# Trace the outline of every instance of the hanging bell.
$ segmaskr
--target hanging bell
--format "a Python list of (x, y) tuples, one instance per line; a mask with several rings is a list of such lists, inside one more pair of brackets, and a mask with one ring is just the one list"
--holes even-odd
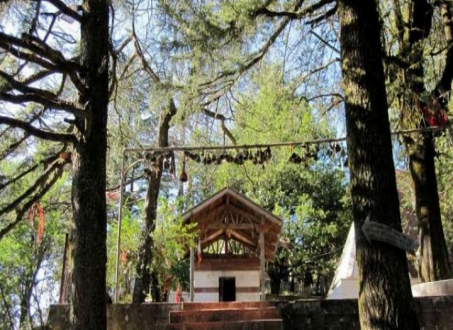
[(144, 174), (146, 177), (150, 177), (152, 173), (150, 169), (146, 168), (144, 170)]
[(183, 161), (183, 165), (180, 177), (180, 181), (183, 183), (187, 182), (188, 180), (188, 176), (185, 170), (185, 165), (186, 165), (185, 161)]
[(171, 152), (170, 159), (170, 166), (169, 173), (173, 176), (173, 180), (176, 180), (176, 165), (174, 152)]
[(313, 160), (316, 161), (318, 160), (318, 153), (316, 152), (314, 152), (310, 155)]
[(157, 159), (156, 161), (151, 164), (152, 170), (152, 172), (154, 172), (156, 176), (157, 177), (160, 171), (159, 164), (159, 160)]
[(295, 153), (293, 153), (290, 158), (289, 161), (296, 164), (300, 164), (302, 162), (302, 158), (298, 155)]
[(266, 149), (265, 153), (266, 157), (266, 160), (270, 160), (272, 158), (272, 154), (270, 146), (269, 145)]
[(343, 164), (344, 167), (348, 167), (348, 158), (346, 158)]
[(163, 163), (163, 167), (165, 170), (169, 170), (170, 166), (170, 162), (169, 158), (165, 157), (167, 158), (164, 158)]

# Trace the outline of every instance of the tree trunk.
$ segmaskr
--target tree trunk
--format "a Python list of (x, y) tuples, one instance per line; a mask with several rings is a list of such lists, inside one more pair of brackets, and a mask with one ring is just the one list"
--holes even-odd
[[(155, 220), (157, 216), (158, 198), (160, 189), (163, 166), (163, 158), (158, 156), (158, 172), (153, 173), (148, 179), (148, 187), (145, 200), (145, 228), (142, 235), (141, 244), (139, 248), (137, 267), (137, 276), (133, 294), (133, 303), (141, 303), (145, 300), (146, 294), (150, 292), (153, 301), (162, 301), (160, 286), (157, 274), (151, 267), (153, 256), (153, 248), (154, 244), (151, 235), (154, 231), (155, 227)], [(169, 143), (169, 136), (170, 122), (177, 110), (174, 102), (171, 98), (167, 112), (161, 114), (159, 125), (158, 142), (158, 147), (167, 147)]]
[(449, 257), (442, 226), (436, 175), (435, 170), (435, 156), (433, 136), (429, 133), (406, 144), (407, 150), (409, 157), (409, 166), (414, 188), (416, 215), (418, 220), (420, 247), (420, 266), (419, 273), (423, 282), (437, 281), (450, 278), (452, 274), (451, 266), (449, 262)]
[(148, 187), (145, 199), (145, 227), (142, 234), (141, 244), (139, 248), (137, 267), (137, 276), (134, 288), (133, 299), (133, 303), (142, 303), (145, 299), (147, 294), (151, 293), (153, 302), (160, 301), (160, 291), (158, 279), (151, 267), (153, 256), (153, 239), (151, 235), (154, 231), (155, 227), (155, 221), (157, 214), (157, 207), (163, 164), (160, 156), (158, 168), (160, 170), (156, 173), (152, 173), (148, 179)]
[[(420, 247), (420, 266), (419, 273), (423, 282), (435, 281), (450, 278), (452, 273), (442, 225), (435, 167), (435, 156), (434, 139), (432, 134), (428, 134), (405, 138), (405, 144), (409, 160), (409, 167), (413, 184), (415, 197), (415, 206), (418, 223)], [(406, 72), (408, 86), (413, 96), (399, 103), (406, 106), (401, 109), (402, 124), (405, 129), (421, 128), (425, 127), (424, 121), (419, 119), (423, 115), (421, 107), (415, 99), (420, 99), (422, 94), (427, 93), (424, 82), (424, 73), (423, 60), (424, 54), (423, 41), (430, 35), (433, 10), (431, 4), (425, 0), (412, 1), (408, 8), (407, 19), (411, 28), (406, 28), (401, 47), (403, 56), (410, 65)], [(451, 83), (453, 71), (451, 60), (451, 50), (449, 50), (444, 72), (432, 95), (437, 98), (441, 94), (451, 90)], [(452, 40), (451, 29), (451, 15), (448, 3), (442, 3), (442, 14), (446, 40)], [(403, 83), (401, 88), (407, 88)], [(444, 100), (446, 105), (449, 100)]]
[(108, 25), (108, 0), (84, 0), (83, 5), (83, 18), (81, 24), (81, 61), (84, 71), (81, 77), (86, 89), (80, 97), (80, 101), (89, 115), (88, 119), (77, 118), (76, 125), (78, 132), (78, 142), (74, 145), (73, 162), (72, 204), (73, 210), (72, 247), (73, 270), (72, 275), (72, 299), (71, 310), (72, 328), (76, 330), (101, 330), (106, 329), (106, 227), (107, 223), (105, 190), (106, 186), (107, 115), (108, 97), (108, 38), (109, 34)]
[(382, 60), (382, 51), (380, 41), (380, 27), (375, 0), (343, 0), (338, 2), (338, 9), (341, 31), (340, 41), (342, 50), (343, 87), (346, 101), (346, 118), (349, 165), (351, 173), (351, 192), (353, 204), (353, 214), (356, 236), (359, 295), (359, 305), (361, 329), (420, 329), (414, 309), (405, 252), (393, 246), (375, 241), (369, 243), (365, 238), (361, 229), (367, 216), (371, 221), (380, 222), (401, 232), (401, 225), (393, 159)]

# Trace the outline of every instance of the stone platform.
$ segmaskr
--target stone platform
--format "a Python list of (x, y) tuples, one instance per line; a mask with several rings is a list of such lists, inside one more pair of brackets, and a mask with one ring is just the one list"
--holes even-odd
[(223, 302), (221, 303), (182, 303), (182, 311), (174, 311), (170, 312), (170, 324), (166, 326), (166, 330), (206, 330), (211, 329), (234, 330), (283, 330), (283, 323), (280, 310), (276, 308), (274, 303), (268, 302)]
[[(298, 329), (311, 330), (360, 330), (357, 302), (356, 298), (348, 300), (302, 300), (290, 301), (258, 302), (216, 303), (156, 303), (136, 305), (109, 305), (107, 310), (108, 314), (108, 330), (165, 330), (180, 329), (184, 330), (231, 329), (246, 330), (277, 329), (294, 330)], [(422, 330), (453, 330), (453, 296), (437, 296), (435, 297), (423, 297), (414, 299), (418, 317)], [(69, 321), (69, 305), (54, 305), (50, 308), (47, 329), (58, 330), (66, 330), (70, 328)]]

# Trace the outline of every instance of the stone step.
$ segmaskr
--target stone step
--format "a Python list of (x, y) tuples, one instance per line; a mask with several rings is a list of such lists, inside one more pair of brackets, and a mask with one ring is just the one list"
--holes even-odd
[(268, 319), (280, 319), (281, 315), (280, 310), (274, 307), (265, 307), (267, 308), (229, 309), (212, 309), (206, 310), (174, 311), (170, 312), (170, 323), (185, 323), (202, 322), (200, 323), (209, 322), (221, 322), (242, 321)]
[(274, 307), (276, 303), (269, 301), (265, 302), (186, 302), (182, 303), (182, 310), (186, 311), (193, 310), (202, 310), (223, 309), (238, 309), (259, 308)]
[(263, 319), (261, 320), (232, 321), (214, 322), (196, 322), (188, 323), (170, 324), (166, 326), (166, 330), (283, 330), (283, 323), (281, 319), (273, 319), (269, 320)]

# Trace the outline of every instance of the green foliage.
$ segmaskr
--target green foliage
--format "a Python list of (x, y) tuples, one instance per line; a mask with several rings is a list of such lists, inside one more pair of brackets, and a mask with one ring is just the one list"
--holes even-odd
[(436, 161), (437, 176), (440, 204), (444, 234), (449, 252), (453, 254), (453, 159), (452, 155), (453, 143), (453, 138), (450, 131), (445, 134), (436, 140), (436, 145), (439, 156)]
[[(56, 303), (57, 298), (54, 293), (58, 291), (61, 273), (61, 265), (63, 257), (65, 235), (69, 228), (68, 224), (70, 216), (66, 182), (68, 177), (64, 176), (55, 184), (51, 190), (40, 202), (45, 214), (45, 225), (41, 244), (38, 244), (37, 232), (38, 228), (39, 216), (31, 223), (24, 221), (0, 241), (0, 329), (27, 329), (31, 326), (42, 325), (45, 318), (45, 310), (50, 303)], [(31, 176), (14, 188), (20, 191), (24, 185), (29, 184), (35, 177)], [(14, 168), (14, 162), (8, 165), (2, 164), (3, 173), (8, 173), (10, 166)], [(7, 197), (3, 194), (3, 201), (8, 201)]]
[[(140, 217), (134, 213), (132, 208), (125, 206), (123, 209), (123, 214), (121, 226), (121, 239), (119, 271), (119, 275), (120, 301), (124, 303), (130, 303), (132, 300), (132, 285), (134, 277), (136, 254), (141, 239), (140, 222)], [(107, 286), (113, 297), (115, 286), (117, 247), (118, 223), (116, 222), (108, 226), (107, 237), (107, 251), (108, 255), (107, 268)], [(135, 207), (143, 208), (143, 203), (138, 203)], [(130, 205), (127, 201), (125, 205)]]
[(164, 283), (164, 290), (176, 289), (178, 282), (183, 289), (187, 289), (189, 285), (189, 270), (187, 261), (183, 260), (191, 247), (195, 247), (195, 239), (198, 235), (194, 224), (188, 225), (184, 225), (182, 219), (178, 214), (178, 209), (175, 204), (162, 198), (160, 200), (159, 214), (156, 223), (156, 230), (151, 234), (154, 240), (154, 257), (152, 267), (156, 270), (159, 277), (159, 283)]

